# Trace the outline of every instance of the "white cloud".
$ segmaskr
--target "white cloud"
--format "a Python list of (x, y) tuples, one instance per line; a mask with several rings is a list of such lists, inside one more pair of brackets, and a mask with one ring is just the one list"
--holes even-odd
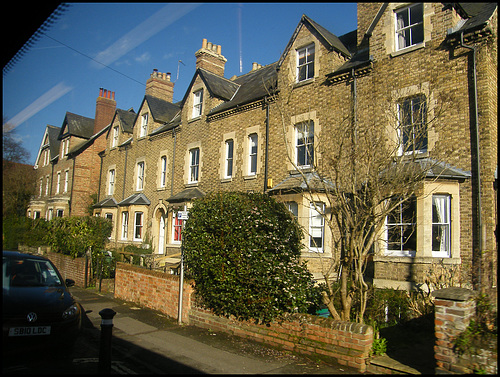
[(72, 87), (68, 86), (63, 82), (60, 82), (48, 91), (41, 96), (28, 106), (12, 118), (5, 123), (3, 127), (3, 132), (9, 131), (13, 129), (27, 120), (37, 113), (42, 110), (67, 93), (73, 89)]
[(149, 61), (151, 56), (149, 52), (146, 52), (141, 55), (136, 57), (135, 60), (135, 61), (139, 63), (143, 63)]
[(141, 23), (110, 46), (105, 50), (98, 53), (94, 60), (102, 64), (94, 63), (96, 67), (103, 67), (103, 65), (108, 65), (114, 62), (121, 57), (150, 38), (200, 5), (196, 3), (173, 3), (165, 6)]

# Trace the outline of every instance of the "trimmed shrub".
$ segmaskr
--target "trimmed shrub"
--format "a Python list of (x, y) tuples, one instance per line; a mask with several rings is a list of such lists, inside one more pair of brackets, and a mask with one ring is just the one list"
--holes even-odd
[(186, 266), (186, 274), (195, 280), (194, 288), (201, 305), (212, 310), (215, 314), (228, 317), (232, 315), (241, 320), (254, 320), (259, 323), (266, 323), (288, 312), (307, 312), (310, 303), (309, 299), (314, 292), (312, 276), (307, 269), (305, 262), (299, 262), (303, 234), (296, 220), (283, 204), (264, 194), (248, 194), (236, 192), (211, 194), (194, 202), (183, 232), (183, 244)]

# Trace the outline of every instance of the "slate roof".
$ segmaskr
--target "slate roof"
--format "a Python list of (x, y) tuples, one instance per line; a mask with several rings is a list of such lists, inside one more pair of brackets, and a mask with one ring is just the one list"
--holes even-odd
[(422, 169), (427, 169), (426, 174), (426, 178), (436, 178), (459, 179), (464, 179), (472, 177), (471, 172), (465, 171), (458, 168), (452, 166), (444, 162), (439, 162), (433, 159), (429, 158), (424, 158), (416, 161)]
[(180, 106), (183, 106), (185, 102), (191, 91), (191, 88), (194, 83), (195, 79), (199, 76), (201, 78), (210, 94), (211, 95), (222, 100), (226, 101), (230, 100), (238, 88), (238, 84), (237, 84), (232, 81), (201, 68), (197, 68), (195, 72), (186, 92), (181, 102), (180, 101)]
[(303, 174), (297, 173), (290, 174), (290, 175), (267, 192), (271, 194), (281, 193), (302, 192), (311, 189), (318, 192), (324, 192), (328, 187), (333, 188), (334, 184), (330, 180), (321, 179), (316, 172), (307, 172)]
[[(407, 169), (409, 173), (416, 175), (421, 175), (421, 178), (430, 178), (434, 179), (438, 178), (445, 179), (457, 179), (461, 180), (470, 178), (472, 177), (472, 173), (455, 167), (447, 163), (430, 158), (422, 158), (408, 162), (403, 168)], [(381, 172), (380, 175), (386, 177), (386, 179), (392, 179), (391, 174), (393, 170), (390, 168)], [(395, 171), (396, 179), (400, 178), (400, 173)]]
[(135, 119), (137, 115), (132, 109), (129, 110), (117, 109), (115, 113), (115, 117), (118, 117), (120, 125), (121, 125), (123, 132), (132, 133), (133, 128)]
[(304, 14), (294, 32), (285, 49), (278, 62), (278, 67), (280, 67), (288, 53), (295, 40), (303, 24), (314, 32), (326, 47), (331, 51), (335, 50), (341, 53), (347, 57), (351, 57), (351, 54), (348, 49), (344, 44), (337, 36), (326, 29), (308, 17)]
[(83, 151), (89, 146), (99, 137), (108, 131), (111, 125), (110, 123), (109, 125), (105, 127), (95, 134), (90, 137), (89, 139), (82, 142), (74, 146), (70, 149), (68, 153), (68, 157), (72, 157), (76, 155), (77, 155)]
[(112, 197), (108, 198), (107, 198), (93, 205), (94, 208), (108, 208), (117, 207), (118, 205), (117, 201)]
[(351, 71), (353, 69), (357, 69), (365, 67), (369, 67), (373, 61), (373, 57), (369, 53), (369, 49), (365, 48), (353, 54), (352, 58), (337, 69), (333, 72), (326, 75), (327, 77), (331, 78), (334, 76)]
[(58, 127), (47, 125), (47, 132), (49, 139), (49, 147), (51, 159), (52, 160), (59, 157), (60, 145), (60, 141), (58, 138), (61, 129)]
[(451, 31), (450, 35), (451, 35), (463, 32), (469, 32), (474, 30), (483, 28), (489, 21), (494, 12), (497, 7), (496, 1), (491, 3), (462, 3), (454, 4), (456, 9), (459, 13), (466, 21), (458, 25), (459, 27)]
[(133, 194), (125, 199), (118, 203), (118, 206), (140, 205), (150, 205), (151, 203), (149, 199), (142, 193), (135, 193), (137, 194)]
[(178, 203), (190, 201), (193, 199), (197, 198), (201, 198), (205, 196), (206, 194), (194, 186), (193, 188), (188, 188), (174, 195), (166, 200), (170, 203)]
[[(177, 105), (150, 95), (145, 95), (143, 103), (145, 100), (149, 107), (152, 116), (155, 122), (162, 122), (162, 123), (171, 121), (174, 117), (180, 110), (180, 107)], [(136, 115), (136, 120), (138, 115)]]
[(253, 102), (268, 95), (276, 90), (277, 82), (277, 63), (273, 63), (236, 78), (233, 82), (239, 87), (231, 99), (210, 110), (209, 115), (215, 114), (231, 108)]
[[(65, 129), (72, 136), (76, 136), (82, 138), (88, 139), (92, 137), (94, 128), (94, 119), (74, 114), (70, 112), (66, 112), (65, 119), (64, 117), (63, 125), (60, 130), (59, 136), (59, 140), (61, 140), (63, 134), (66, 134)], [(67, 127), (64, 126), (67, 125)]]
[(171, 130), (174, 128), (178, 127), (181, 123), (181, 117), (179, 112), (171, 121), (164, 124), (152, 131), (149, 135), (152, 136)]

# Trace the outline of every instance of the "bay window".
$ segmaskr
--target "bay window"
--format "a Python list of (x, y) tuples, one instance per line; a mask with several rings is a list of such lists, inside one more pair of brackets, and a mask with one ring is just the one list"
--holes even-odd
[(450, 257), (451, 224), (451, 208), (450, 204), (451, 200), (449, 195), (432, 195), (432, 253), (434, 257)]

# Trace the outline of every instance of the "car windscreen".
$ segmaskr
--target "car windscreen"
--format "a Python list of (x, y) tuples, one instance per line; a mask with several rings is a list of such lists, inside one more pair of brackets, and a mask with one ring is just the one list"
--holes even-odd
[(62, 282), (51, 262), (44, 260), (24, 258), (9, 258), (3, 257), (3, 284), (4, 288), (9, 287), (32, 287), (55, 286), (62, 286)]

